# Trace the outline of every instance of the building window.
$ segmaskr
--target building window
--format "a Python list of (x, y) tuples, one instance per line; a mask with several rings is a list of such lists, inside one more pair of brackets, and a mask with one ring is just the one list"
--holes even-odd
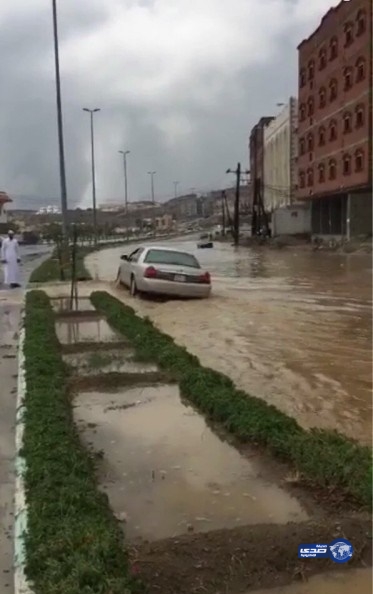
[(337, 93), (338, 89), (337, 85), (337, 81), (336, 79), (332, 79), (329, 86), (330, 90), (330, 102), (333, 102), (337, 97)]
[(307, 186), (309, 187), (313, 186), (314, 181), (313, 170), (314, 169), (310, 168), (307, 171)]
[(319, 129), (318, 136), (319, 134), (319, 146), (324, 146), (326, 141), (326, 132), (324, 127), (322, 125)]
[(306, 117), (306, 108), (305, 104), (301, 104), (299, 110), (299, 115), (300, 121), (304, 121)]
[(357, 22), (357, 30), (356, 35), (359, 36), (363, 34), (365, 32), (366, 28), (366, 15), (364, 10), (359, 10), (356, 20)]
[(326, 66), (327, 62), (327, 53), (325, 48), (321, 48), (319, 52), (319, 70), (323, 70)]
[(343, 130), (345, 134), (350, 133), (352, 130), (352, 121), (351, 114), (350, 112), (346, 112), (343, 116)]
[(313, 97), (310, 97), (307, 102), (307, 112), (309, 117), (313, 116), (314, 112), (314, 101)]
[(355, 170), (356, 172), (360, 172), (363, 170), (364, 164), (364, 154), (362, 149), (358, 149), (355, 153)]
[(344, 75), (344, 89), (345, 91), (349, 90), (352, 86), (353, 78), (353, 72), (351, 67), (348, 67), (344, 69), (343, 77)]
[(351, 159), (350, 155), (347, 154), (343, 156), (343, 175), (345, 175), (346, 176), (351, 174)]
[(325, 181), (325, 165), (323, 164), (319, 164), (318, 169), (319, 174), (319, 178), (318, 179), (319, 183), (324, 183)]
[(304, 138), (300, 138), (299, 141), (299, 153), (301, 156), (305, 154), (305, 140)]
[(302, 171), (300, 171), (299, 174), (299, 186), (300, 188), (304, 188), (305, 186), (305, 173)]
[(323, 87), (321, 87), (319, 91), (319, 106), (320, 108), (324, 108), (326, 104), (326, 89)]
[(360, 128), (364, 126), (365, 116), (364, 118), (365, 113), (364, 112), (364, 105), (358, 105), (355, 110), (356, 122), (356, 128)]
[(365, 62), (364, 58), (361, 57), (357, 60), (356, 65), (356, 82), (360, 82), (365, 79)]
[(346, 47), (350, 46), (353, 42), (353, 23), (349, 22), (347, 23), (346, 23), (344, 28), (345, 38), (345, 47)]
[(308, 64), (308, 79), (309, 81), (313, 80), (314, 76), (315, 65), (314, 60), (310, 60), (310, 61)]
[(335, 141), (337, 138), (337, 124), (336, 120), (331, 120), (330, 124), (329, 125), (329, 137), (330, 141)]
[(338, 54), (338, 38), (336, 37), (332, 37), (330, 41), (329, 52), (330, 57), (330, 61), (331, 61), (337, 58)]
[(314, 147), (314, 138), (312, 133), (309, 133), (307, 136), (307, 149), (309, 152), (313, 151)]
[(300, 88), (303, 88), (305, 86), (306, 82), (306, 71), (303, 67), (300, 71), (299, 80), (299, 84)]
[(337, 175), (337, 168), (335, 159), (330, 159), (329, 162), (329, 179), (331, 180), (335, 180)]

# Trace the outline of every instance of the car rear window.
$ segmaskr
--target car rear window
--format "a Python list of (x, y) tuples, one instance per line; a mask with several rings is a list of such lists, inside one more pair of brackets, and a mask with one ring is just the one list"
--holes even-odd
[(168, 250), (152, 249), (147, 252), (144, 261), (145, 263), (154, 264), (176, 265), (181, 266), (185, 266), (195, 268), (201, 268), (196, 258), (192, 255), (187, 253)]

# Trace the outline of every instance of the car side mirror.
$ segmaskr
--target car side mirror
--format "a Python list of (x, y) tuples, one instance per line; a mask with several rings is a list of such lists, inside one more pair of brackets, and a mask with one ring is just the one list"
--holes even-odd
[(121, 260), (128, 261), (128, 255), (123, 255), (119, 258), (121, 258)]

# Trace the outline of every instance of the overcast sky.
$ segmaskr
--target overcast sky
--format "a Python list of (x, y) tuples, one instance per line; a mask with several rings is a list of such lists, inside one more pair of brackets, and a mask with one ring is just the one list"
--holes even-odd
[[(91, 198), (89, 115), (81, 110), (83, 106), (102, 109), (95, 117), (97, 202), (116, 202), (123, 199), (124, 189), (122, 162), (117, 150), (130, 149), (128, 164), (130, 200), (148, 199), (150, 192), (148, 170), (156, 170), (155, 184), (156, 198), (164, 200), (174, 194), (173, 180), (180, 181), (179, 193), (228, 186), (233, 179), (224, 172), (240, 160), (245, 167), (249, 159), (247, 145), (250, 129), (262, 115), (274, 115), (278, 109), (275, 105), (296, 93), (297, 69), (297, 44), (315, 28), (334, 0), (141, 0), (59, 0), (58, 5), (66, 164), (69, 204), (88, 206)], [(51, 0), (0, 0), (0, 187), (13, 196), (31, 196), (30, 203), (60, 201)]]

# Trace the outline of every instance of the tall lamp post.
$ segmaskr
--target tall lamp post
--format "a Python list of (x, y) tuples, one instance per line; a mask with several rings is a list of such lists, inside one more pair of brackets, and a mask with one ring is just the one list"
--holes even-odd
[(128, 193), (127, 172), (127, 155), (131, 153), (130, 152), (129, 150), (124, 151), (120, 149), (119, 153), (122, 154), (123, 158), (124, 179), (125, 189), (125, 210), (126, 216), (128, 213)]
[(97, 220), (96, 197), (96, 192), (95, 169), (95, 162), (94, 139), (94, 122), (93, 118), (94, 114), (100, 111), (100, 108), (91, 109), (87, 108), (83, 108), (83, 111), (88, 112), (90, 115), (91, 144), (91, 151), (92, 173), (92, 195), (93, 217), (94, 239), (95, 244), (97, 244)]
[(174, 184), (174, 195), (176, 199), (178, 195), (178, 186), (180, 182), (179, 181), (175, 181), (173, 182)]
[(154, 176), (156, 173), (156, 171), (149, 171), (148, 174), (150, 175), (151, 181), (151, 192), (152, 202), (154, 205), (155, 201), (154, 186)]
[(61, 200), (62, 228), (63, 239), (67, 245), (68, 239), (68, 215), (67, 196), (66, 173), (65, 168), (64, 147), (63, 128), (62, 109), (61, 88), (60, 79), (59, 56), (58, 30), (57, 11), (57, 7), (56, 0), (52, 0), (53, 16), (54, 47), (55, 61), (56, 94), (57, 112), (58, 135), (59, 155), (60, 181)]

